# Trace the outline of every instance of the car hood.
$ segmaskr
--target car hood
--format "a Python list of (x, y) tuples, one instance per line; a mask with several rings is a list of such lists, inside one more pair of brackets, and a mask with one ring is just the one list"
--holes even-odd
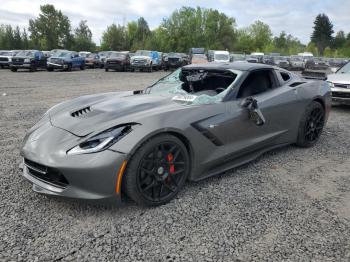
[(335, 74), (331, 74), (327, 76), (327, 81), (334, 83), (342, 84), (346, 84), (349, 85), (350, 83), (350, 73), (339, 74), (337, 73)]
[(124, 58), (119, 58), (121, 57), (117, 58), (119, 57), (116, 57), (112, 58), (107, 58), (107, 61), (123, 61), (127, 59)]
[(15, 56), (12, 58), (17, 59), (17, 58), (21, 59), (25, 59), (29, 58), (30, 59), (31, 58), (35, 58), (31, 56)]
[(134, 122), (142, 124), (146, 118), (164, 112), (180, 109), (186, 107), (173, 101), (171, 96), (154, 95), (146, 94), (135, 94), (131, 91), (129, 92), (120, 92), (86, 96), (62, 103), (49, 110), (50, 121), (53, 126), (63, 129), (77, 136), (85, 136), (94, 132), (100, 132), (116, 125), (121, 124)]
[(134, 60), (137, 59), (147, 59), (145, 60), (149, 59), (148, 60), (152, 59), (148, 56), (134, 56), (130, 59)]

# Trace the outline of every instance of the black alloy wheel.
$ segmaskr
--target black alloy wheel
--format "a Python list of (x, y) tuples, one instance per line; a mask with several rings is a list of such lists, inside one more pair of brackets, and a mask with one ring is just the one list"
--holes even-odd
[(321, 134), (324, 124), (324, 112), (322, 108), (317, 107), (313, 109), (309, 115), (305, 124), (305, 140), (312, 142), (317, 141)]
[(316, 144), (320, 137), (322, 133), (325, 122), (325, 110), (321, 104), (317, 101), (313, 101), (306, 109), (304, 114), (301, 120), (299, 125), (298, 136), (297, 140), (296, 145), (302, 147), (310, 147)]
[(178, 138), (170, 135), (160, 135), (149, 141), (137, 151), (128, 165), (125, 181), (126, 194), (139, 204), (150, 206), (154, 206), (163, 204), (174, 198), (183, 186), (188, 176), (190, 165), (189, 156), (186, 148)]

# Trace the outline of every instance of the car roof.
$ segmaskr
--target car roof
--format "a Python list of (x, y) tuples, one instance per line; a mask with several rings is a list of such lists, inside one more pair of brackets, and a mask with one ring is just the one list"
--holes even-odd
[(258, 63), (240, 62), (233, 62), (231, 63), (214, 63), (196, 64), (192, 64), (182, 67), (185, 69), (200, 69), (214, 70), (216, 69), (221, 70), (234, 69), (232, 70), (248, 71), (258, 69), (272, 69), (275, 67), (267, 65)]

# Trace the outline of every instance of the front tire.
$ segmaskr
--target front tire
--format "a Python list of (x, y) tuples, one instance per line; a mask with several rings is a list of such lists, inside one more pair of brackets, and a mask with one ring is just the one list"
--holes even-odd
[(17, 68), (11, 68), (12, 73), (13, 72), (17, 72)]
[(305, 147), (305, 148), (314, 146), (317, 142), (323, 130), (325, 122), (325, 111), (323, 107), (319, 102), (313, 101), (307, 108), (300, 122), (299, 127), (298, 136), (296, 145), (300, 147)]
[(134, 200), (137, 204), (145, 206), (158, 206), (166, 203), (175, 197), (183, 186), (188, 176), (190, 168), (190, 159), (186, 148), (182, 142), (177, 137), (166, 134), (161, 134), (145, 142), (136, 152), (132, 157), (127, 166), (124, 182), (123, 189), (127, 196)]

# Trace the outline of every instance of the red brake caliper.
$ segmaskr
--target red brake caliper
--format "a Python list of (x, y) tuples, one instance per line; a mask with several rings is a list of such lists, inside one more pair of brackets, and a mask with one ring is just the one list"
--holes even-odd
[(167, 159), (170, 167), (169, 171), (171, 175), (172, 174), (175, 172), (175, 168), (173, 162), (172, 164), (173, 158), (173, 156), (170, 152), (167, 156)]

